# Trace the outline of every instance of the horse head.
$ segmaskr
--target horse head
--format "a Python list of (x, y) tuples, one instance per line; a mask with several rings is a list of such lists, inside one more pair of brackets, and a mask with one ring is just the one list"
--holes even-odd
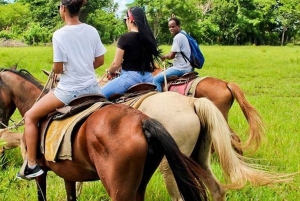
[[(9, 68), (5, 69), (1, 69), (0, 72), (0, 119), (1, 123), (0, 128), (4, 126), (4, 127), (8, 125), (8, 121), (13, 114), (17, 107), (21, 115), (24, 115), (26, 111), (30, 108), (37, 99), (39, 94), (41, 96), (47, 93), (47, 89), (43, 91), (43, 85), (38, 81), (27, 71), (23, 69), (19, 70), (15, 70), (14, 68)], [(30, 101), (24, 101), (28, 99)]]
[(3, 68), (0, 72), (0, 128), (4, 128), (8, 126), (9, 120), (16, 108), (16, 106), (14, 102), (12, 97), (13, 97), (9, 90), (9, 88), (6, 84), (2, 78), (2, 74), (4, 73), (4, 69)]

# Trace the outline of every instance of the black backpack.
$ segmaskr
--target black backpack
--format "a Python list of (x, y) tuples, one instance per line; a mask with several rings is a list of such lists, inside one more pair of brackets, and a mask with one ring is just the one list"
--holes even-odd
[(190, 47), (191, 51), (191, 53), (190, 58), (186, 58), (188, 57), (182, 52), (180, 53), (183, 55), (184, 59), (189, 61), (192, 67), (195, 68), (201, 69), (203, 66), (205, 59), (196, 40), (193, 38), (188, 34), (182, 31), (178, 32), (186, 36), (189, 42)]

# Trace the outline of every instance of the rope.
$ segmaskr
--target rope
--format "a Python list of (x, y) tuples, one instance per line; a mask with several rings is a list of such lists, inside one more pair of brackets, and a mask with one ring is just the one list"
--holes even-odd
[(164, 70), (164, 85), (165, 91), (168, 91), (167, 81), (166, 72), (166, 63), (164, 60), (163, 64)]

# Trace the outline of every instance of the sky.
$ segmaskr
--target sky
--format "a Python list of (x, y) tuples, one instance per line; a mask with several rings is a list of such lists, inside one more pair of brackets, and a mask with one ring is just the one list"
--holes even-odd
[(118, 15), (120, 15), (124, 9), (125, 11), (126, 7), (127, 9), (126, 4), (131, 3), (134, 1), (132, 0), (114, 0), (114, 2), (119, 4), (119, 8), (117, 12)]

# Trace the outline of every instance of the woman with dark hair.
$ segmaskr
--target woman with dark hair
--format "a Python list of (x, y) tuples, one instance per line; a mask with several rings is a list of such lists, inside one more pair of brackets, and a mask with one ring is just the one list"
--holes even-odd
[(57, 74), (61, 74), (60, 81), (55, 89), (50, 91), (38, 101), (34, 104), (32, 108), (28, 110), (24, 116), (25, 124), (24, 137), (27, 148), (27, 157), (24, 161), (21, 171), (17, 174), (17, 178), (21, 178), (29, 180), (43, 174), (43, 170), (38, 166), (36, 161), (38, 138), (38, 129), (37, 124), (40, 119), (56, 109), (68, 104), (74, 99), (81, 95), (92, 94), (101, 94), (101, 89), (97, 82), (95, 69), (104, 64), (104, 54), (106, 50), (100, 39), (98, 32), (95, 28), (79, 21), (79, 12), (86, 0), (62, 0), (58, 7), (60, 15), (65, 24), (66, 25), (54, 32), (52, 40), (53, 48), (53, 64), (52, 71)]
[(126, 92), (129, 88), (135, 84), (143, 82), (147, 82), (152, 83), (153, 79), (152, 73), (154, 69), (154, 61), (159, 59), (160, 52), (152, 31), (149, 26), (148, 22), (143, 9), (139, 7), (133, 7), (128, 10), (124, 19), (127, 26), (129, 32), (121, 36), (118, 41), (115, 56), (113, 61), (110, 66), (107, 70), (108, 75), (112, 74), (121, 69), (121, 74), (118, 78), (114, 79), (109, 82), (102, 88), (102, 92), (106, 97), (107, 99), (111, 98), (113, 94), (122, 94)]

